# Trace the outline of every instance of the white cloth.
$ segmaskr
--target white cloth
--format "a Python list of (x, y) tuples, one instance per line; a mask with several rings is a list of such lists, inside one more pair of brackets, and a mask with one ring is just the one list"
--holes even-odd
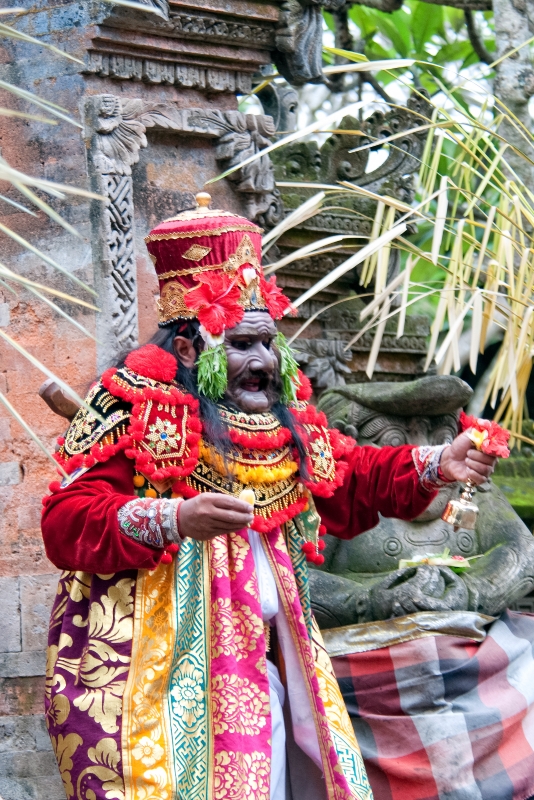
[(261, 542), (260, 535), (257, 531), (249, 529), (248, 531), (250, 543), (255, 563), (263, 621), (267, 621), (271, 619), (278, 613), (279, 607), (278, 593), (275, 579), (271, 568)]
[(270, 694), (272, 737), (271, 771), (270, 782), (270, 800), (286, 800), (286, 734), (283, 713), (283, 707), (285, 696), (285, 690), (280, 680), (278, 671), (275, 665), (268, 660), (267, 664)]

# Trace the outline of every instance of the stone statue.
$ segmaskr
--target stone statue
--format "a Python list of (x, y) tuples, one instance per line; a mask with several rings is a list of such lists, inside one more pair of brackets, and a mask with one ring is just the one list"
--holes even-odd
[[(534, 584), (534, 538), (497, 487), (490, 481), (479, 488), (476, 498), (480, 511), (476, 531), (458, 530), (441, 520), (441, 514), (450, 497), (459, 493), (456, 483), (443, 488), (424, 514), (412, 522), (385, 518), (373, 529), (350, 541), (326, 537), (325, 566), (312, 572), (310, 580), (313, 607), (321, 628), (332, 628), (400, 617), (419, 612), (451, 612), (466, 611), (495, 616), (516, 600), (530, 592)], [(407, 444), (433, 445), (452, 441), (456, 433), (459, 410), (471, 396), (471, 388), (458, 378), (450, 376), (431, 376), (407, 383), (380, 383), (339, 386), (322, 395), (319, 406), (326, 413), (331, 425), (356, 438), (359, 443), (378, 446)], [(463, 557), (479, 556), (464, 573), (458, 574), (447, 567), (425, 565), (399, 569), (399, 560), (441, 552), (446, 548)]]

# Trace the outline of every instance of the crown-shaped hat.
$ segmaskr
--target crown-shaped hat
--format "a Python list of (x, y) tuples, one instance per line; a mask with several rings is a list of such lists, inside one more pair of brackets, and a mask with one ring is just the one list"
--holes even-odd
[(210, 195), (203, 192), (196, 195), (197, 207), (193, 210), (183, 212), (155, 227), (145, 240), (159, 280), (160, 296), (158, 303), (159, 325), (166, 326), (181, 319), (198, 319), (208, 333), (219, 337), (225, 330), (238, 324), (247, 310), (265, 311), (275, 319), (281, 318), (291, 307), (290, 302), (277, 285), (274, 276), (266, 281), (261, 264), (261, 229), (248, 220), (230, 212), (209, 209)]

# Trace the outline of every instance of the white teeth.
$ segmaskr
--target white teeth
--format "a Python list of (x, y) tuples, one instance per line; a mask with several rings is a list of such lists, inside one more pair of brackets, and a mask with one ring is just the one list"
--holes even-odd
[(257, 277), (257, 273), (255, 268), (251, 267), (245, 267), (242, 272), (243, 278), (247, 287), (248, 287), (253, 280)]

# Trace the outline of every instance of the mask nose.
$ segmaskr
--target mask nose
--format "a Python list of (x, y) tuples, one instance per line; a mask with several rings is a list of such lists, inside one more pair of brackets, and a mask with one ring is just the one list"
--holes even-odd
[(249, 363), (249, 368), (252, 370), (261, 370), (269, 374), (269, 375), (273, 373), (275, 364), (274, 363), (274, 356), (273, 352), (269, 350), (260, 342), (255, 345), (252, 353), (252, 357)]

